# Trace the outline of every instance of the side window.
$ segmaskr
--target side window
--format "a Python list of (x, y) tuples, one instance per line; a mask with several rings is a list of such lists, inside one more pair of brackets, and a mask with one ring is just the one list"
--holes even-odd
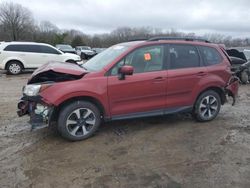
[(59, 54), (60, 53), (56, 50), (48, 46), (40, 45), (39, 48), (40, 46), (41, 53), (55, 54)]
[(4, 50), (5, 51), (19, 51), (18, 45), (9, 45), (5, 47)]
[(201, 54), (203, 57), (203, 59), (206, 65), (213, 65), (218, 64), (222, 62), (222, 58), (218, 51), (214, 48), (210, 47), (200, 46), (199, 48), (201, 52)]
[(9, 51), (24, 52), (39, 53), (40, 51), (39, 46), (37, 45), (24, 45), (18, 44), (16, 45), (10, 45), (5, 48), (4, 51)]
[(158, 71), (163, 70), (163, 57), (164, 47), (162, 46), (148, 46), (150, 47), (145, 47), (137, 49), (128, 55), (115, 65), (111, 71), (111, 75), (117, 75), (118, 73), (119, 68), (124, 65), (130, 65), (134, 67), (134, 73), (140, 73), (147, 72)]
[(170, 64), (170, 69), (190, 68), (195, 67), (199, 67), (200, 65), (200, 58), (197, 50), (195, 46), (189, 45), (171, 45), (169, 46)]

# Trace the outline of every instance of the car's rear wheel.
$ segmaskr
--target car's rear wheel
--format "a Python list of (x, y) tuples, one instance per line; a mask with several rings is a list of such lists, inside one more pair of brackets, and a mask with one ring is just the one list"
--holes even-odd
[(21, 73), (23, 69), (23, 67), (21, 63), (17, 61), (10, 61), (7, 65), (7, 67), (6, 68), (9, 74), (16, 75)]
[(100, 125), (101, 121), (101, 117), (100, 112), (97, 107), (93, 104), (89, 102), (85, 101), (76, 101), (64, 107), (61, 111), (59, 115), (58, 122), (58, 130), (63, 137), (69, 140), (74, 141), (84, 140), (84, 139), (88, 138), (94, 134)]
[(218, 93), (212, 90), (207, 90), (209, 91), (206, 91), (199, 96), (195, 104), (193, 114), (196, 120), (202, 122), (210, 121), (216, 118), (220, 110), (221, 106), (221, 99)]
[(242, 71), (240, 75), (240, 79), (242, 84), (247, 84), (249, 79), (249, 77), (247, 69), (246, 69)]

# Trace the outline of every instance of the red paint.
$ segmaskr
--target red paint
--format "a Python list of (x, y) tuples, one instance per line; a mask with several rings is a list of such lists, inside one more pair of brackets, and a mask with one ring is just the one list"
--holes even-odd
[[(213, 87), (225, 89), (231, 76), (230, 65), (226, 56), (221, 51), (218, 45), (200, 42), (174, 41), (159, 41), (157, 42), (144, 42), (136, 44), (130, 47), (130, 49), (112, 62), (99, 72), (93, 72), (87, 73), (84, 77), (79, 80), (57, 83), (42, 92), (41, 95), (45, 101), (56, 106), (60, 105), (65, 101), (74, 97), (90, 97), (96, 99), (104, 107), (105, 113), (105, 117), (109, 118), (115, 115), (122, 115), (131, 113), (142, 112), (167, 108), (187, 106), (192, 106), (195, 102), (197, 98), (201, 93), (209, 88)], [(209, 46), (217, 49), (223, 58), (223, 60), (220, 64), (206, 67), (190, 68), (171, 70), (166, 70), (134, 74), (130, 76), (127, 75), (124, 80), (119, 80), (118, 76), (107, 76), (107, 72), (120, 60), (130, 52), (135, 49), (144, 46), (156, 44), (170, 44), (168, 43), (179, 44), (177, 43), (185, 44)], [(70, 74), (80, 75), (86, 73), (82, 68), (68, 64), (63, 63), (55, 63), (44, 66), (34, 73), (34, 75), (38, 73), (52, 68), (53, 70), (61, 72), (66, 72)], [(227, 87), (236, 96), (238, 89), (238, 82), (236, 82)], [(132, 74), (134, 68), (130, 66), (126, 66), (121, 69), (125, 72)]]

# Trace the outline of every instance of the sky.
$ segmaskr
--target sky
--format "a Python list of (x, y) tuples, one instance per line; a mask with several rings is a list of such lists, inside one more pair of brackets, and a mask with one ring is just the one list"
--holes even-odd
[[(31, 10), (36, 21), (42, 21), (47, 20), (58, 26), (61, 29), (76, 29), (88, 34), (97, 34), (109, 32), (118, 27), (128, 26), (131, 27), (150, 27), (168, 30), (173, 29), (182, 32), (202, 34), (213, 33), (228, 35), (235, 37), (250, 37), (250, 0), (39, 0), (11, 0), (15, 3), (18, 3)], [(0, 2), (7, 1), (5, 0), (0, 0)]]

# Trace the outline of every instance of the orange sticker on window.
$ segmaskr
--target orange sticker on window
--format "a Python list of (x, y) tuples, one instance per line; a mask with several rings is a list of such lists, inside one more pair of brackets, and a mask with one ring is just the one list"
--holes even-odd
[(151, 54), (149, 53), (145, 53), (144, 56), (144, 60), (146, 61), (150, 61), (151, 59)]

